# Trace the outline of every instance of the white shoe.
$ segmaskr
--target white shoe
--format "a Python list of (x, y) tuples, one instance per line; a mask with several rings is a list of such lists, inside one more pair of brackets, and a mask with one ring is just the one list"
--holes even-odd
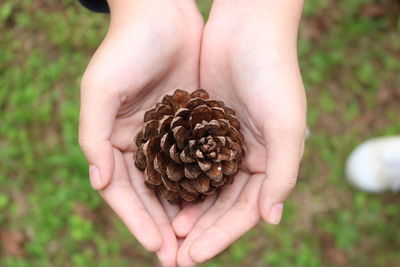
[(400, 192), (400, 136), (394, 136), (392, 137), (384, 137), (371, 139), (361, 144), (352, 152), (347, 161), (346, 172), (348, 180), (355, 186), (364, 191), (374, 193), (378, 193), (390, 190), (394, 192)]

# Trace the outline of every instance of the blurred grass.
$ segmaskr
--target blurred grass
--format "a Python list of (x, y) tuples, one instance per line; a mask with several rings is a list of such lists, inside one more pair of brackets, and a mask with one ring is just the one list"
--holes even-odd
[[(345, 181), (343, 172), (346, 157), (358, 143), (372, 136), (397, 134), (400, 129), (398, 118), (400, 110), (395, 93), (400, 89), (400, 7), (396, 0), (350, 0), (346, 1), (308, 0), (305, 7), (299, 42), (299, 58), (309, 100), (309, 124), (312, 134), (308, 141), (298, 186), (287, 202), (282, 224), (277, 228), (262, 224), (247, 234), (222, 254), (203, 266), (400, 266), (400, 200), (398, 195), (370, 195), (353, 190)], [(77, 144), (77, 132), (79, 105), (79, 81), (91, 55), (104, 36), (107, 28), (107, 16), (90, 13), (72, 0), (55, 1), (43, 0), (19, 0), (0, 3), (0, 231), (0, 266), (132, 266), (156, 265), (156, 259), (141, 248), (90, 187), (87, 177), (87, 166)], [(210, 1), (200, 1), (200, 9), (206, 18)]]

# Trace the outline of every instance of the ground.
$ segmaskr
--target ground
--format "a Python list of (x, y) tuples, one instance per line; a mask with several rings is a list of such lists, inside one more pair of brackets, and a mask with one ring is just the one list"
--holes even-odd
[[(219, 256), (203, 265), (206, 266), (400, 266), (400, 198), (398, 194), (372, 195), (357, 191), (348, 185), (344, 176), (345, 159), (357, 144), (370, 137), (392, 135), (400, 132), (399, 116), (400, 112), (400, 2), (395, 0), (352, 0), (344, 1), (308, 0), (305, 7), (299, 38), (299, 59), (309, 102), (308, 123), (311, 133), (308, 140), (297, 187), (287, 201), (282, 224), (276, 227), (260, 224)], [(77, 143), (77, 132), (79, 105), (79, 81), (91, 55), (104, 36), (109, 17), (87, 11), (72, 0), (53, 1), (47, 0), (18, 0), (0, 2), (0, 266), (95, 266), (148, 266), (158, 265), (156, 258), (141, 248), (89, 184), (86, 163)], [(206, 18), (210, 1), (201, 1), (200, 7)]]

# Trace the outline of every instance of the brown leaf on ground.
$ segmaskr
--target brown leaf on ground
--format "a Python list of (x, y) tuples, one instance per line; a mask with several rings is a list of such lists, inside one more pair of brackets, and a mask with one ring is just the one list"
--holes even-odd
[(353, 124), (354, 129), (360, 129), (361, 131), (368, 128), (376, 122), (376, 113), (373, 111), (369, 110), (369, 111), (364, 112), (357, 117)]
[(335, 248), (327, 248), (329, 249), (325, 250), (325, 258), (330, 262), (331, 262), (336, 265), (341, 266), (348, 266), (348, 260), (347, 256), (345, 252), (339, 249)]
[(329, 30), (332, 26), (333, 24), (333, 20), (328, 16), (318, 16), (309, 21), (310, 22), (303, 25), (305, 25), (302, 32), (302, 35), (313, 41), (319, 41)]
[(392, 103), (397, 105), (399, 100), (400, 100), (400, 88), (382, 87), (379, 91), (377, 97), (378, 103), (382, 105), (387, 105)]
[(1, 231), (0, 232), (0, 239), (2, 248), (6, 254), (13, 255), (11, 256), (23, 257), (27, 254), (24, 248), (24, 244), (27, 240), (26, 236), (24, 233), (15, 231), (3, 230)]
[(373, 19), (377, 19), (385, 16), (389, 13), (387, 8), (379, 4), (373, 3), (365, 5), (360, 9), (359, 13), (361, 16), (366, 17)]
[(25, 192), (21, 191), (13, 191), (11, 192), (13, 203), (14, 203), (16, 207), (15, 216), (16, 219), (21, 219), (23, 218), (29, 213), (30, 209), (30, 205), (27, 198), (27, 194)]
[(89, 221), (94, 222), (96, 219), (96, 213), (89, 209), (89, 208), (85, 203), (79, 202), (75, 204), (74, 209), (74, 213)]
[(338, 248), (337, 247), (335, 243), (334, 237), (329, 233), (322, 233), (320, 238), (321, 246), (323, 247), (324, 251), (324, 258), (327, 262), (329, 264), (333, 264), (336, 266), (348, 266), (348, 257), (345, 251), (342, 250)]

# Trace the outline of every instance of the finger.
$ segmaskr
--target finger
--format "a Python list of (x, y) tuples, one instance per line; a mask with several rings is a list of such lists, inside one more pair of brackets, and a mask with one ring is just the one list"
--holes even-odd
[(223, 215), (229, 208), (233, 206), (240, 194), (243, 188), (248, 181), (248, 175), (244, 174), (243, 172), (239, 172), (235, 178), (235, 182), (231, 185), (223, 190), (217, 197), (215, 202), (204, 214), (198, 221), (183, 242), (178, 251), (177, 257), (177, 261), (179, 266), (192, 266), (196, 264), (192, 259), (189, 253), (190, 247), (195, 240), (211, 225)]
[(124, 223), (130, 231), (145, 248), (150, 251), (157, 251), (161, 247), (162, 237), (156, 224), (136, 194), (130, 182), (128, 171), (125, 164), (124, 159), (120, 151), (113, 149), (113, 156), (115, 159), (115, 166), (112, 180), (106, 188), (99, 191), (102, 196)]
[(176, 216), (180, 213), (181, 209), (182, 208), (178, 205), (175, 205), (171, 204), (166, 200), (163, 198), (159, 198), (160, 202), (166, 213), (170, 223), (172, 224), (172, 223)]
[(171, 224), (166, 213), (154, 191), (147, 188), (144, 183), (143, 173), (139, 171), (134, 167), (132, 157), (133, 159), (133, 153), (125, 153), (125, 161), (128, 167), (128, 170), (130, 174), (132, 184), (140, 199), (147, 210), (151, 215), (154, 221), (158, 227), (160, 232), (162, 236), (162, 242), (161, 246), (157, 252), (157, 256), (163, 266), (176, 266), (176, 255), (178, 247), (177, 240)]
[(97, 190), (103, 188), (109, 183), (113, 173), (114, 165), (114, 161), (112, 147), (110, 140), (114, 122), (120, 102), (118, 96), (109, 90), (103, 90), (101, 87), (93, 85), (83, 81), (81, 88), (81, 104), (79, 130), (79, 143), (82, 150), (90, 165), (89, 169), (90, 179), (93, 188)]
[(259, 201), (261, 215), (265, 221), (271, 224), (279, 224), (282, 216), (283, 208), (283, 202), (287, 196), (294, 187), (296, 183), (299, 165), (302, 154), (302, 148), (304, 141), (304, 130), (302, 127), (294, 128), (288, 127), (288, 129), (283, 129), (271, 131), (266, 138), (267, 142), (266, 147), (267, 160), (266, 171), (265, 170), (266, 176), (261, 188), (261, 193)]
[(200, 217), (207, 211), (214, 202), (216, 198), (216, 194), (206, 198), (203, 202), (194, 204), (190, 204), (185, 207), (179, 212), (175, 218), (172, 223), (173, 228), (177, 236), (182, 237), (186, 237)]
[(177, 240), (178, 242), (178, 246), (179, 248), (182, 244), (184, 240), (183, 238), (179, 238), (179, 236)]
[(251, 177), (234, 205), (221, 217), (216, 221), (194, 241), (190, 248), (190, 255), (193, 261), (197, 263), (203, 262), (213, 257), (221, 252), (236, 240), (256, 225), (260, 218), (258, 210), (257, 202), (261, 184), (263, 180), (263, 175), (259, 174)]

